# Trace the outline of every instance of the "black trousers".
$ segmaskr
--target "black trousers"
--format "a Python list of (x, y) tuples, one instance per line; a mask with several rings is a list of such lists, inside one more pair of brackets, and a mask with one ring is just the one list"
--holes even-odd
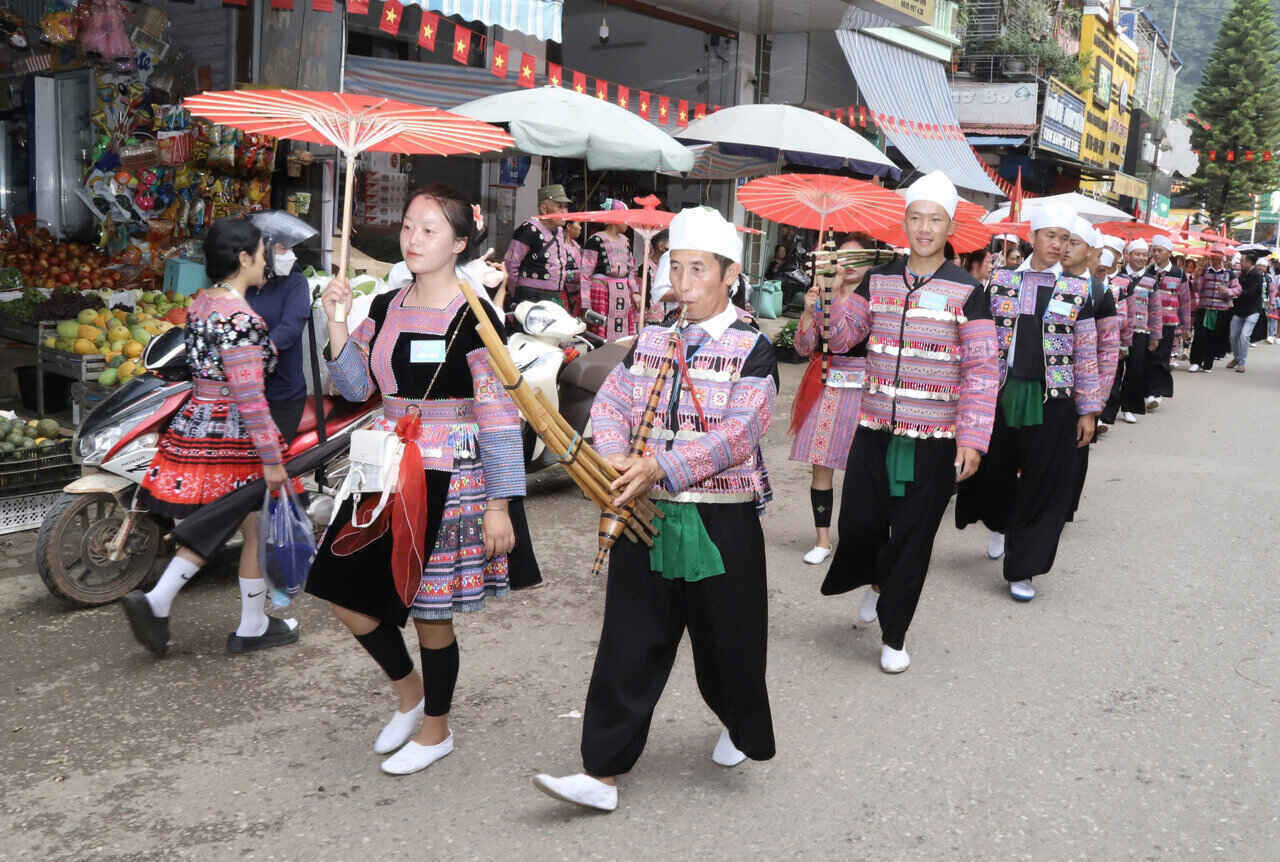
[(667, 579), (650, 570), (648, 548), (621, 538), (610, 553), (603, 626), (585, 706), (581, 748), (585, 773), (600, 777), (624, 774), (633, 767), (645, 747), (654, 709), (663, 691), (686, 627), (690, 636), (697, 684), (704, 700), (728, 730), (735, 746), (753, 760), (773, 758), (775, 743), (765, 677), (767, 637), (767, 596), (764, 539), (754, 503), (698, 505), (703, 521), (724, 562), (726, 573), (694, 582)]
[(1090, 445), (1078, 448), (1079, 458), (1075, 487), (1067, 522), (1074, 522), (1074, 516), (1078, 510), (1082, 496), (1083, 489), (1086, 483), (1089, 464), (1089, 454), (1093, 444), (1097, 439), (1096, 427), (1095, 432), (1090, 441)]
[(1200, 365), (1204, 370), (1211, 370), (1215, 361), (1225, 355), (1229, 346), (1229, 334), (1231, 313), (1229, 309), (1218, 311), (1217, 325), (1211, 330), (1203, 325), (1205, 310), (1201, 309), (1193, 313), (1194, 330), (1190, 356), (1190, 362)]
[(1113, 384), (1102, 411), (1099, 421), (1109, 424), (1115, 423), (1121, 405), (1125, 376), (1126, 360), (1122, 359), (1118, 361)]
[(1004, 578), (1008, 581), (1018, 581), (1047, 573), (1052, 568), (1062, 530), (1070, 512), (1080, 472), (1080, 457), (1076, 442), (1077, 416), (1073, 399), (1049, 399), (1044, 406), (1044, 419), (1040, 426), (1010, 428), (1005, 424), (1002, 413), (998, 410), (989, 451), (974, 479), (981, 502), (982, 518), (990, 529), (1005, 534)]
[(1147, 372), (1147, 396), (1152, 397), (1172, 397), (1174, 393), (1174, 384), (1170, 366), (1176, 326), (1165, 325), (1163, 329), (1158, 346), (1155, 350), (1148, 353)]
[[(212, 557), (239, 529), (246, 516), (261, 509), (266, 484), (261, 484), (254, 493), (241, 493), (248, 489), (239, 489), (240, 499), (238, 504), (227, 507), (215, 517), (201, 517), (204, 507), (178, 523), (173, 530), (175, 542), (192, 550), (206, 560)], [(295, 436), (304, 411), (306, 398), (283, 402), (269, 402), (269, 411), (287, 446)]]
[(884, 645), (901, 650), (926, 579), (937, 530), (955, 487), (955, 440), (923, 439), (916, 441), (914, 476), (903, 497), (890, 497), (886, 459), (890, 433), (859, 428), (855, 435), (846, 466), (839, 521), (840, 540), (820, 592), (825, 595), (837, 595), (870, 583), (881, 587), (877, 607)]
[(1124, 382), (1121, 393), (1121, 405), (1124, 411), (1142, 415), (1146, 414), (1145, 401), (1147, 393), (1147, 378), (1149, 334), (1134, 332), (1128, 356), (1121, 363), (1124, 367)]

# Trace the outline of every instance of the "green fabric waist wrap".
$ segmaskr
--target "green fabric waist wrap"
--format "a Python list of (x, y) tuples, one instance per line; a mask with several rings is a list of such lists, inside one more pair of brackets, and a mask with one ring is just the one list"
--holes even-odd
[(707, 532), (696, 503), (678, 503), (656, 499), (655, 504), (665, 517), (660, 522), (661, 526), (649, 553), (651, 570), (660, 573), (664, 579), (694, 582), (725, 573), (723, 559)]

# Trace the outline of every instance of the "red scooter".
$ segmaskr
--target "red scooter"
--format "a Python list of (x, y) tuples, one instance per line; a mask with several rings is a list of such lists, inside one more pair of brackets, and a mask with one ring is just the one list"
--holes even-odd
[[(37, 569), (51, 594), (85, 608), (111, 602), (147, 581), (157, 560), (170, 551), (166, 537), (173, 525), (171, 519), (140, 509), (135, 503), (138, 486), (156, 451), (159, 438), (188, 397), (191, 388), (181, 328), (175, 328), (149, 342), (143, 361), (148, 373), (127, 382), (88, 414), (73, 440), (73, 456), (82, 466), (82, 477), (66, 486), (40, 527), (36, 549)], [(310, 397), (296, 435), (285, 454), (285, 466), (290, 477), (311, 474), (320, 493), (313, 495), (309, 512), (319, 528), (327, 523), (332, 491), (340, 484), (351, 430), (366, 426), (382, 409), (379, 396), (359, 405), (337, 399)], [(318, 410), (326, 417), (322, 427), (317, 423)]]

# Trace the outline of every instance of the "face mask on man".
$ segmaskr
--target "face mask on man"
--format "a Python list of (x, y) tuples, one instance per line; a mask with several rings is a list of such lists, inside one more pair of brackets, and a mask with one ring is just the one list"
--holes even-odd
[(283, 253), (278, 253), (274, 254), (274, 262), (273, 267), (276, 275), (282, 277), (288, 276), (292, 270), (297, 258), (293, 251), (290, 250)]

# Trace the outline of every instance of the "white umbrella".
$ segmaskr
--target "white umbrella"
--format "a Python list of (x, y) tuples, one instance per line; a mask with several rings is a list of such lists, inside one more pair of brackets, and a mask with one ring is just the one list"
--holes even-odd
[(590, 170), (676, 171), (685, 172), (693, 168), (694, 154), (659, 128), (638, 115), (607, 101), (562, 87), (546, 86), (538, 88), (516, 90), (474, 100), (452, 108), (451, 112), (487, 122), (507, 124), (517, 150), (533, 155), (585, 159)]
[(742, 155), (775, 160), (780, 157), (790, 162), (807, 166), (830, 169), (847, 167), (859, 173), (897, 178), (901, 173), (894, 163), (865, 138), (842, 124), (809, 110), (781, 104), (747, 104), (722, 109), (693, 122), (677, 135), (681, 140), (691, 143), (715, 144), (724, 155)]
[[(1043, 206), (1058, 204), (1065, 205), (1090, 223), (1118, 220), (1132, 220), (1132, 214), (1109, 205), (1104, 202), (1076, 192), (1057, 195), (1023, 199), (1023, 218), (1027, 218), (1030, 210)], [(1009, 205), (1005, 204), (990, 213), (982, 220), (987, 223), (1007, 220), (1009, 215)]]

